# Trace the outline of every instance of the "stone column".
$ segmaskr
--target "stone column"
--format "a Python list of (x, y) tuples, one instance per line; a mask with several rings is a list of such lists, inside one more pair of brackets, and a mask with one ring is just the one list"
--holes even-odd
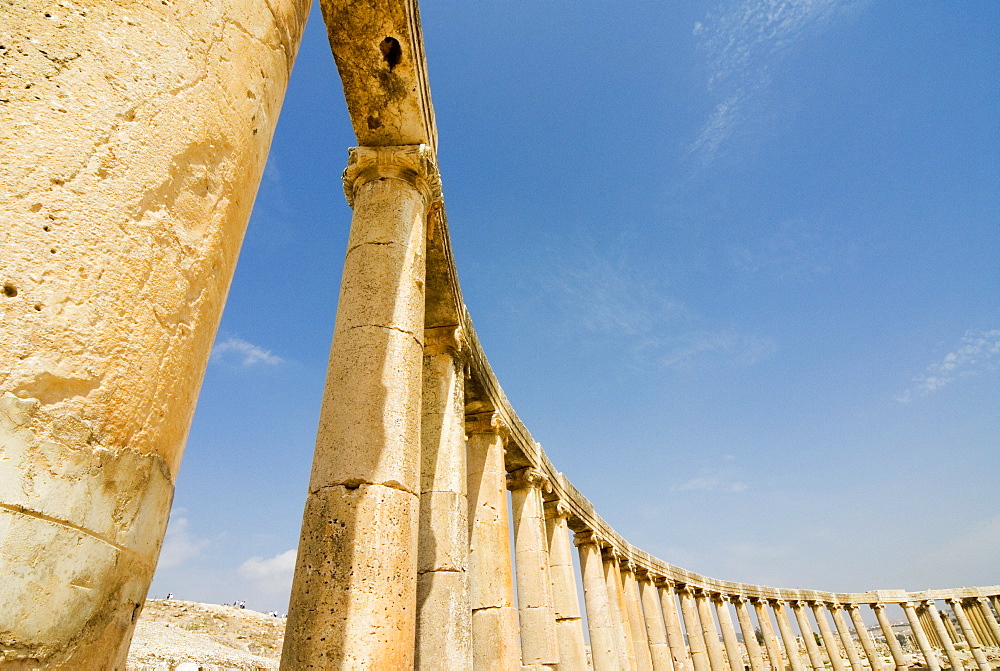
[(6, 662), (64, 668), (124, 667), (131, 636), (158, 559), (186, 437), (308, 10), (307, 0), (244, 0), (237, 9), (217, 0), (162, 4), (93, 0), (82, 5), (29, 2), (6, 3), (0, 12), (4, 90), (0, 113), (0, 387), (0, 523), (4, 545), (0, 557), (0, 628)]
[(975, 661), (980, 671), (991, 671), (991, 667), (987, 660), (981, 644), (970, 623), (960, 599), (949, 599), (948, 602), (955, 614), (957, 620)]
[(574, 540), (579, 552), (590, 640), (592, 661), (595, 671), (616, 671), (619, 667), (619, 656), (612, 612), (604, 571), (600, 545), (593, 531), (576, 533)]
[(885, 638), (895, 665), (896, 671), (904, 671), (909, 668), (905, 658), (901, 647), (892, 630), (891, 624), (884, 612), (884, 604), (880, 603), (876, 603), (871, 605), (879, 624)]
[(744, 671), (743, 655), (739, 645), (736, 633), (729, 610), (729, 601), (723, 594), (716, 594), (711, 597), (715, 607), (729, 664), (731, 671)]
[(752, 601), (754, 607), (760, 629), (764, 640), (765, 648), (767, 652), (769, 664), (771, 671), (785, 671), (786, 666), (781, 653), (781, 649), (774, 631), (766, 606), (766, 602), (759, 598), (757, 598)]
[(805, 602), (799, 601), (792, 601), (791, 606), (800, 630), (801, 636), (812, 667), (820, 671), (825, 668), (819, 648), (806, 614), (802, 607)]
[(750, 663), (751, 671), (765, 671), (768, 667), (765, 663), (753, 624), (747, 606), (747, 598), (737, 594), (734, 598), (734, 603), (748, 658)]
[(934, 601), (930, 600), (925, 602), (924, 607), (932, 626), (933, 626), (941, 643), (952, 669), (962, 669), (962, 663), (954, 646), (952, 638), (943, 621)]
[(988, 628), (989, 632), (993, 638), (994, 646), (1000, 646), (1000, 627), (994, 614), (986, 597), (977, 597), (975, 600), (978, 605), (980, 613)]
[(642, 608), (643, 619), (646, 627), (646, 635), (649, 645), (653, 671), (673, 671), (673, 663), (657, 591), (652, 578), (645, 570), (637, 578)]
[(556, 623), (556, 628), (560, 665), (564, 669), (583, 669), (587, 666), (585, 645), (577, 587), (570, 546), (568, 523), (569, 509), (559, 501), (545, 502), (545, 516)]
[(516, 585), (521, 636), (522, 666), (536, 665), (553, 668), (559, 662), (551, 579), (546, 538), (542, 494), (550, 487), (546, 475), (532, 466), (508, 474), (508, 488), (511, 492), (514, 534)]
[(843, 607), (848, 613), (863, 649), (869, 662), (870, 668), (874, 671), (879, 671), (882, 667), (881, 658), (877, 651), (864, 622), (856, 605), (852, 604), (845, 604)]
[(657, 580), (657, 587), (666, 630), (668, 643), (670, 647), (672, 660), (675, 671), (693, 671), (694, 667), (689, 656), (678, 616), (676, 596), (673, 585), (668, 579)]
[(514, 607), (513, 571), (511, 564), (511, 546), (504, 460), (504, 443), (507, 427), (493, 411), (466, 415), (468, 475), (468, 517), (470, 544), (469, 569), (470, 597), (472, 616), (473, 668), (494, 671), (520, 671), (521, 659), (517, 611)]
[(705, 640), (693, 593), (690, 587), (683, 585), (679, 585), (677, 591), (680, 601), (682, 615), (693, 665), (695, 671), (710, 671), (712, 667), (709, 659)]
[(993, 634), (984, 616), (977, 599), (973, 598), (965, 601), (967, 608), (966, 612), (977, 636), (982, 643), (984, 647), (995, 647), (997, 644), (994, 639)]
[(621, 669), (632, 669), (636, 668), (636, 662), (627, 608), (625, 600), (617, 549), (611, 547), (603, 549), (605, 577), (607, 583), (618, 645)]
[(354, 148), (345, 175), (345, 188), (354, 209), (311, 477), (304, 515), (283, 651), (283, 665), (292, 668), (342, 665), (400, 669), (414, 665), (420, 463), (426, 221), (429, 208), (440, 199), (440, 187), (431, 149), (422, 146)]
[(425, 330), (421, 435), (421, 485), (418, 545), (417, 610), (415, 662), (416, 669), (471, 668), (473, 662), (468, 574), (469, 539), (467, 485), (467, 460), (463, 364), (459, 356), (464, 341), (459, 327), (440, 327)]
[(818, 602), (809, 602), (819, 629), (829, 660), (834, 671), (844, 671), (845, 667), (841, 656), (837, 639), (830, 628), (829, 624), (825, 615), (825, 609), (824, 605)]
[(639, 671), (652, 671), (652, 662), (650, 646), (647, 636), (646, 630), (635, 573), (634, 564), (630, 561), (625, 563), (622, 569), (622, 576), (634, 653)]
[(903, 609), (909, 623), (911, 630), (926, 661), (928, 668), (932, 671), (940, 671), (941, 667), (937, 655), (931, 646), (917, 615), (914, 607), (911, 602), (904, 602), (900, 604)]
[(840, 604), (832, 603), (829, 607), (843, 647), (846, 653), (853, 671), (861, 671), (863, 668), (863, 663), (854, 644), (853, 636), (840, 608)]
[(695, 598), (708, 652), (711, 667), (713, 671), (727, 671), (729, 667), (726, 661), (722, 644), (711, 612), (712, 608), (708, 595), (704, 590), (700, 590), (695, 593)]
[(782, 639), (788, 664), (792, 671), (802, 671), (804, 668), (799, 654), (797, 641), (792, 631), (788, 618), (781, 601), (776, 600), (771, 602), (772, 606)]

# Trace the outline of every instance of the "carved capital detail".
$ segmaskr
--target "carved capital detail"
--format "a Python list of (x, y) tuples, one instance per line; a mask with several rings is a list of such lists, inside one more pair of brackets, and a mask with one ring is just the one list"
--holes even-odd
[(552, 501), (545, 501), (544, 506), (545, 514), (547, 518), (556, 518), (554, 519), (569, 518), (571, 514), (570, 508), (562, 501), (557, 499)]
[(540, 489), (544, 492), (549, 492), (552, 488), (548, 477), (537, 468), (529, 466), (529, 467), (522, 468), (507, 474), (507, 488), (512, 491), (530, 487)]
[(459, 325), (428, 328), (424, 329), (424, 353), (428, 355), (449, 354), (455, 358), (464, 350), (466, 343), (464, 332)]
[(376, 147), (354, 147), (349, 149), (348, 164), (343, 173), (344, 192), (349, 205), (353, 208), (357, 190), (364, 184), (377, 179), (400, 179), (410, 184), (423, 195), (427, 209), (442, 201), (441, 181), (434, 151), (428, 144)]
[(491, 411), (483, 412), (466, 415), (466, 433), (470, 435), (477, 434), (495, 434), (500, 436), (505, 442), (509, 439), (510, 433), (509, 427), (499, 414)]
[(591, 530), (575, 532), (573, 541), (575, 546), (579, 547), (580, 546), (590, 544), (594, 544), (599, 551), (605, 543), (599, 534)]

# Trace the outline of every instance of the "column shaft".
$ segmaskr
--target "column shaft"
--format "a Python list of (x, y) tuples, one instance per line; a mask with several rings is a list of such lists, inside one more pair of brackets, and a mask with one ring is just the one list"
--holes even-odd
[(753, 603), (758, 622), (764, 642), (768, 657), (768, 660), (771, 671), (785, 671), (785, 663), (781, 653), (781, 649), (773, 628), (770, 617), (767, 610), (766, 602), (760, 599), (755, 599)]
[(872, 607), (884, 636), (897, 671), (904, 671), (909, 668), (898, 640), (892, 630), (891, 624), (884, 612), (884, 604), (876, 603)]
[(993, 638), (993, 646), (1000, 646), (1000, 625), (995, 617), (990, 605), (985, 597), (978, 597), (976, 600), (983, 620), (986, 624), (989, 632)]
[(820, 671), (825, 668), (816, 638), (813, 632), (805, 611), (802, 607), (803, 602), (797, 601), (792, 601), (791, 605), (798, 624), (803, 642), (812, 667)]
[(792, 671), (800, 671), (804, 669), (798, 649), (798, 644), (792, 630), (786, 613), (781, 601), (773, 601), (772, 606), (784, 646), (785, 656)]
[(608, 548), (604, 552), (605, 575), (608, 587), (610, 601), (612, 605), (621, 666), (622, 669), (636, 669), (636, 664), (631, 631), (625, 599), (621, 573), (617, 552), (614, 548)]
[(430, 185), (436, 174), (429, 148), (423, 147), (353, 148), (345, 179), (354, 209), (310, 483), (304, 514), (282, 658), (287, 667), (355, 665), (373, 668), (402, 668), (414, 665), (420, 463), (426, 221), (427, 209), (436, 198)]
[(0, 581), (0, 629), (7, 663), (61, 668), (124, 667), (131, 637), (157, 563), (186, 437), (309, 7), (306, 0), (248, 0), (240, 5), (237, 30), (231, 8), (213, 0), (197, 0), (169, 5), (94, 0), (78, 6), (7, 2), (0, 15), (3, 37), (3, 103), (0, 107), (0, 186), (2, 281), (0, 331), (0, 452)]
[(718, 595), (713, 599), (729, 664), (731, 671), (744, 671), (743, 655), (737, 637), (729, 609), (729, 600), (722, 595)]
[(928, 668), (932, 671), (940, 671), (941, 666), (937, 656), (930, 644), (914, 607), (911, 602), (905, 602), (901, 604), (910, 626), (911, 630), (926, 661)]
[(653, 671), (673, 671), (673, 664), (665, 626), (657, 591), (652, 579), (644, 573), (638, 580), (643, 616), (646, 627), (646, 635), (648, 639)]
[(503, 442), (506, 428), (495, 414), (487, 412), (466, 416), (468, 475), (468, 518), (470, 545), (469, 566), (470, 602), (472, 615), (473, 668), (494, 671), (519, 671), (521, 666), (520, 644), (517, 611), (514, 607), (514, 593)]
[(941, 615), (937, 609), (933, 601), (928, 601), (925, 606), (925, 610), (930, 620), (932, 625), (935, 629), (952, 669), (962, 669), (962, 664), (955, 647), (952, 638), (943, 621)]
[(979, 640), (972, 628), (963, 606), (959, 599), (953, 599), (948, 601), (952, 608), (961, 629), (975, 661), (980, 671), (992, 671), (988, 662)]
[(750, 664), (751, 671), (764, 671), (768, 668), (764, 661), (760, 644), (757, 638), (757, 633), (754, 628), (747, 606), (747, 599), (742, 596), (737, 596), (734, 602), (737, 615), (737, 619), (742, 633), (744, 644)]
[(650, 646), (646, 630), (635, 573), (630, 563), (627, 563), (622, 572), (622, 577), (633, 643), (633, 648), (636, 659), (637, 668), (641, 671), (652, 671), (652, 662)]
[(854, 604), (844, 606), (845, 610), (847, 611), (869, 663), (870, 667), (873, 671), (879, 671), (882, 667), (881, 659), (876, 649), (858, 609)]
[(544, 475), (530, 466), (509, 474), (508, 487), (511, 491), (514, 533), (516, 585), (521, 636), (522, 665), (553, 666), (559, 662), (551, 579), (545, 528), (542, 489), (547, 482)]
[(619, 669), (619, 657), (612, 611), (600, 548), (591, 531), (576, 534), (575, 541), (579, 551), (590, 640), (592, 661), (595, 671), (615, 671)]
[(966, 612), (977, 636), (985, 647), (995, 647), (996, 643), (993, 638), (993, 635), (985, 619), (981, 610), (977, 599), (969, 599), (965, 601), (969, 609)]
[(834, 671), (844, 671), (844, 664), (841, 656), (837, 639), (830, 628), (828, 621), (825, 614), (825, 606), (817, 602), (811, 602), (811, 607), (819, 629), (829, 660)]
[(560, 666), (565, 669), (585, 668), (587, 663), (583, 629), (577, 587), (572, 559), (567, 521), (568, 511), (561, 503), (554, 501), (545, 504), (546, 530), (548, 538), (549, 555)]
[(678, 590), (684, 626), (687, 636), (694, 671), (711, 671), (711, 665), (708, 654), (705, 639), (693, 593), (686, 585)]
[(713, 671), (728, 671), (729, 668), (712, 613), (712, 607), (708, 596), (704, 591), (700, 591), (695, 594), (696, 602), (711, 666)]
[(829, 606), (839, 636), (840, 642), (846, 652), (848, 659), (853, 671), (861, 671), (863, 665), (854, 642), (850, 629), (844, 617), (839, 604), (833, 604)]
[(693, 671), (693, 667), (681, 627), (677, 607), (677, 601), (675, 592), (672, 582), (664, 581), (657, 584), (661, 607), (673, 664), (675, 671)]

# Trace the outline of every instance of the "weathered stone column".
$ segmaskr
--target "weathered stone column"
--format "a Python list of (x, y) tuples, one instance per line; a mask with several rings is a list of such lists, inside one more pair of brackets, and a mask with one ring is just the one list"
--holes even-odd
[(840, 604), (832, 603), (829, 606), (842, 645), (847, 655), (848, 659), (853, 671), (860, 671), (864, 668), (862, 661), (855, 646), (851, 632), (840, 608)]
[(932, 648), (913, 605), (911, 602), (904, 602), (900, 604), (903, 609), (909, 623), (911, 630), (926, 661), (928, 668), (932, 671), (940, 671), (941, 665), (935, 652)]
[(141, 611), (157, 560), (190, 422), (309, 7), (307, 0), (246, 0), (237, 7), (217, 0), (196, 0), (168, 5), (95, 0), (82, 4), (8, 2), (0, 13), (4, 90), (0, 113), (0, 414), (0, 582), (0, 648), (7, 663), (62, 668), (123, 667), (135, 621)]
[(556, 622), (556, 628), (560, 665), (564, 669), (583, 669), (587, 667), (585, 644), (576, 582), (570, 546), (568, 523), (569, 509), (559, 501), (545, 502), (545, 515), (549, 552), (549, 558)]
[(977, 597), (975, 600), (978, 605), (981, 618), (986, 624), (990, 634), (992, 635), (995, 646), (1000, 646), (1000, 627), (987, 599), (984, 597)]
[(800, 671), (804, 668), (799, 654), (797, 641), (793, 633), (788, 619), (781, 601), (775, 600), (771, 604), (778, 626), (784, 646), (785, 652), (785, 656), (792, 671)]
[(516, 583), (521, 637), (522, 665), (555, 666), (559, 662), (551, 579), (545, 528), (542, 490), (550, 486), (545, 475), (534, 467), (525, 467), (508, 475), (508, 488), (511, 492), (514, 534)]
[(470, 545), (469, 564), (470, 601), (472, 613), (473, 668), (494, 671), (518, 671), (521, 665), (520, 644), (517, 611), (514, 607), (513, 572), (510, 557), (511, 546), (504, 460), (504, 442), (508, 427), (493, 411), (466, 415), (468, 478), (468, 518)]
[(677, 591), (680, 601), (682, 615), (693, 665), (695, 671), (709, 671), (711, 667), (704, 636), (692, 589), (686, 585), (679, 585)]
[(440, 199), (440, 187), (431, 149), (423, 146), (354, 148), (343, 180), (354, 210), (315, 453), (303, 521), (282, 658), (284, 667), (296, 669), (344, 665), (374, 668), (404, 668), (414, 664), (419, 506), (426, 220), (429, 208)]
[(822, 640), (832, 667), (836, 671), (844, 671), (845, 667), (841, 656), (837, 639), (831, 630), (825, 614), (825, 608), (823, 604), (814, 601), (809, 603), (812, 610), (819, 629)]
[(643, 615), (646, 628), (646, 636), (648, 641), (653, 671), (673, 671), (673, 664), (665, 627), (656, 587), (651, 576), (645, 571), (637, 576)]
[(695, 597), (710, 662), (713, 671), (725, 671), (729, 668), (725, 658), (722, 644), (711, 612), (712, 608), (708, 595), (704, 590), (700, 590), (695, 593)]
[(816, 639), (809, 622), (806, 613), (802, 607), (805, 602), (799, 601), (792, 601), (790, 605), (794, 613), (811, 666), (819, 671), (822, 671), (825, 667)]
[(754, 607), (761, 632), (764, 639), (765, 646), (771, 671), (785, 671), (785, 663), (781, 652), (781, 648), (776, 637), (766, 605), (766, 601), (756, 597), (752, 602)]
[(966, 613), (969, 618), (977, 636), (985, 647), (995, 647), (997, 643), (980, 607), (978, 599), (974, 598), (965, 601), (967, 608)]
[(952, 669), (962, 669), (962, 663), (958, 655), (949, 632), (945, 626), (933, 600), (929, 600), (924, 603), (925, 610), (935, 630), (944, 650)]
[(574, 538), (574, 543), (578, 546), (583, 583), (593, 666), (596, 671), (614, 671), (619, 668), (619, 656), (612, 613), (599, 542), (592, 531), (578, 532)]
[(980, 671), (991, 671), (991, 667), (987, 660), (981, 644), (970, 623), (960, 599), (950, 599), (948, 602), (955, 614), (957, 620), (975, 661)]
[(471, 614), (468, 579), (469, 531), (468, 527), (467, 460), (463, 363), (459, 357), (464, 341), (459, 327), (439, 327), (425, 330), (421, 436), (421, 484), (418, 543), (417, 611), (415, 665), (417, 669), (468, 668), (472, 667)]
[(872, 671), (879, 671), (882, 667), (881, 658), (877, 651), (864, 622), (856, 605), (852, 604), (845, 604), (843, 607), (848, 613), (865, 653)]
[(612, 613), (618, 644), (619, 660), (622, 669), (635, 669), (636, 663), (631, 631), (625, 599), (620, 566), (618, 558), (618, 551), (613, 547), (603, 548), (604, 567), (606, 582), (608, 587), (609, 599), (612, 606)]
[(693, 671), (694, 667), (689, 656), (678, 616), (676, 596), (672, 582), (666, 579), (656, 580), (668, 643), (670, 647), (672, 660), (675, 671)]
[(637, 667), (640, 671), (652, 671), (652, 663), (650, 646), (647, 635), (633, 562), (629, 561), (625, 563), (622, 569), (622, 579), (629, 620), (630, 630)]
[(743, 657), (729, 610), (729, 601), (723, 594), (714, 594), (712, 598), (716, 611), (729, 664), (731, 671), (744, 671)]
[(752, 671), (765, 671), (768, 667), (765, 663), (755, 629), (754, 629), (747, 605), (747, 598), (741, 595), (735, 595), (734, 602), (738, 621)]
[(891, 624), (884, 612), (885, 605), (881, 603), (874, 603), (871, 606), (875, 614), (888, 646), (895, 665), (896, 671), (904, 671), (909, 668), (905, 658), (901, 647), (892, 630)]

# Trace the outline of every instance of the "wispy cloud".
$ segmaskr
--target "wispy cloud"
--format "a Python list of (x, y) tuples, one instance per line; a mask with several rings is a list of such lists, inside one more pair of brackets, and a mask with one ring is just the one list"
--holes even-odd
[(158, 569), (165, 569), (177, 566), (201, 553), (211, 542), (207, 539), (198, 539), (188, 531), (189, 523), (188, 519), (175, 513), (171, 515), (157, 566)]
[(695, 331), (681, 334), (673, 338), (661, 339), (647, 343), (659, 349), (658, 362), (665, 367), (675, 370), (687, 370), (718, 361), (739, 367), (752, 365), (772, 355), (777, 349), (776, 344), (771, 340), (750, 335), (728, 332), (707, 332)]
[(707, 88), (719, 101), (691, 147), (692, 152), (700, 156), (703, 163), (711, 162), (723, 144), (745, 120), (749, 114), (748, 107), (753, 98), (768, 87), (771, 81), (771, 70), (789, 48), (809, 31), (826, 25), (841, 6), (848, 4), (843, 0), (732, 0), (723, 4), (695, 25), (693, 31), (706, 58), (709, 71)]
[(271, 352), (239, 338), (231, 337), (215, 344), (212, 353), (212, 358), (216, 360), (231, 358), (240, 362), (242, 366), (248, 367), (260, 364), (273, 366), (282, 363), (283, 359), (275, 355)]
[(747, 484), (739, 481), (727, 481), (717, 477), (697, 477), (677, 485), (671, 486), (670, 491), (675, 492), (706, 491), (710, 491), (731, 492), (736, 493), (745, 491), (749, 488)]
[(917, 396), (925, 396), (949, 384), (958, 378), (975, 375), (988, 370), (995, 370), (1000, 356), (1000, 328), (991, 330), (970, 330), (965, 333), (957, 348), (945, 355), (940, 361), (930, 364), (923, 373), (913, 378), (913, 385), (897, 398), (898, 402), (907, 403)]
[(271, 594), (278, 594), (290, 592), (297, 552), (294, 548), (267, 559), (257, 556), (252, 557), (243, 562), (237, 570), (238, 574), (252, 583), (263, 592)]
[(831, 246), (828, 239), (829, 235), (814, 223), (799, 219), (793, 219), (782, 223), (771, 232), (747, 244), (728, 246), (727, 253), (730, 263), (743, 273), (768, 276), (777, 280), (794, 279), (831, 273)]

